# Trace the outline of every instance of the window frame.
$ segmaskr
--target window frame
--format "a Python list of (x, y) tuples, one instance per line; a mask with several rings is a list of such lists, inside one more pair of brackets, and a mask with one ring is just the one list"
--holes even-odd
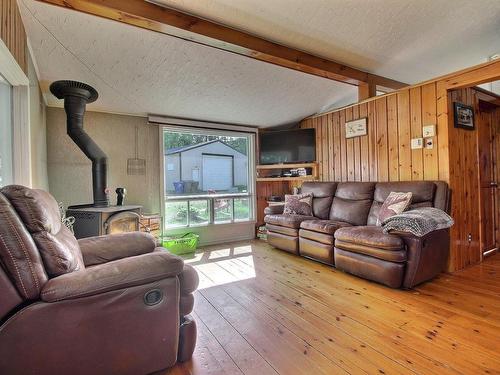
[(0, 38), (0, 73), (3, 77), (12, 87), (12, 116), (11, 120), (12, 126), (12, 149), (13, 153), (12, 157), (13, 165), (13, 183), (31, 187), (32, 183), (31, 176), (31, 143), (30, 128), (29, 105), (29, 80), (26, 74), (19, 65), (4, 42)]
[[(257, 129), (246, 128), (242, 131), (229, 130), (222, 128), (202, 126), (182, 126), (171, 124), (160, 124), (159, 128), (160, 154), (160, 177), (161, 187), (160, 191), (161, 213), (164, 218), (164, 223), (162, 227), (163, 232), (170, 230), (175, 230), (181, 228), (201, 228), (215, 226), (230, 225), (246, 223), (255, 223), (256, 213), (256, 137)], [(165, 191), (165, 161), (164, 133), (168, 131), (189, 134), (195, 134), (236, 137), (243, 137), (247, 138), (248, 150), (248, 169), (247, 192), (241, 193), (199, 194), (180, 196), (172, 195), (168, 196)], [(176, 201), (187, 201), (187, 224), (183, 225), (167, 226), (166, 219), (166, 203)], [(207, 200), (209, 208), (209, 223), (197, 224), (190, 223), (190, 214), (189, 216), (190, 201), (195, 201), (197, 200)], [(231, 200), (231, 220), (216, 222), (215, 220), (214, 203), (216, 199), (224, 199), (226, 198)], [(249, 215), (248, 219), (234, 219), (234, 198), (248, 198), (249, 202)], [(199, 124), (212, 124), (195, 122)], [(252, 129), (249, 131), (244, 131), (248, 129)]]

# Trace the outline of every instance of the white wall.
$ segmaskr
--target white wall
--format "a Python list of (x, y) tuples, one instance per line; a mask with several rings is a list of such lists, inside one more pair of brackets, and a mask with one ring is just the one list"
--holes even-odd
[(31, 157), (31, 167), (32, 187), (49, 191), (49, 183), (47, 169), (47, 148), (46, 125), (46, 107), (42, 97), (34, 65), (30, 55), (28, 52), (28, 68), (30, 113), (30, 135)]
[[(123, 187), (127, 188), (126, 204), (142, 204), (145, 212), (160, 212), (159, 130), (157, 126), (148, 124), (147, 119), (143, 117), (130, 116), (92, 112), (87, 112), (84, 121), (84, 128), (108, 156), (108, 186), (110, 190), (110, 199), (112, 204), (116, 204), (116, 187)], [(47, 108), (48, 173), (51, 193), (66, 206), (73, 204), (92, 203), (91, 162), (66, 134), (66, 116), (64, 110), (59, 108)], [(142, 176), (127, 175), (127, 158), (134, 158), (135, 130), (138, 126), (139, 152), (139, 158), (146, 158), (146, 174)]]

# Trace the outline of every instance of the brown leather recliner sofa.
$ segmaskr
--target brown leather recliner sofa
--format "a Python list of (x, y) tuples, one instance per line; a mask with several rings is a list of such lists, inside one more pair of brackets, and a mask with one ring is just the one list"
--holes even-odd
[(47, 192), (12, 185), (0, 189), (0, 374), (52, 374), (147, 374), (170, 367), (178, 361), (188, 360), (192, 355), (196, 341), (196, 323), (190, 316), (194, 301), (193, 294), (198, 284), (198, 277), (195, 270), (178, 257), (157, 246), (156, 240), (148, 234), (138, 232), (88, 238), (77, 241), (70, 231), (62, 224), (57, 203)]
[(416, 181), (412, 182), (307, 182), (302, 185), (302, 193), (311, 193), (313, 197), (312, 210), (314, 216), (283, 215), (283, 206), (270, 206), (265, 209), (265, 220), (268, 233), (268, 243), (277, 248), (331, 265), (346, 272), (396, 288), (410, 288), (435, 276), (444, 270), (449, 250), (449, 234), (447, 229), (432, 232), (423, 237), (418, 237), (404, 232), (384, 234), (381, 226), (377, 226), (378, 211), (390, 192), (413, 192), (411, 208), (422, 207), (436, 207), (448, 212), (450, 193), (446, 183), (438, 181)]

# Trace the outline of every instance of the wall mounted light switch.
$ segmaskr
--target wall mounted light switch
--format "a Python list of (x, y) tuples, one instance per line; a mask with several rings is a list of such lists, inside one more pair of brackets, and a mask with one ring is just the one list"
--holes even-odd
[(411, 139), (411, 149), (422, 149), (423, 147), (423, 138), (413, 138), (415, 139)]
[(424, 138), (431, 137), (435, 136), (435, 125), (427, 125), (423, 127), (423, 136)]

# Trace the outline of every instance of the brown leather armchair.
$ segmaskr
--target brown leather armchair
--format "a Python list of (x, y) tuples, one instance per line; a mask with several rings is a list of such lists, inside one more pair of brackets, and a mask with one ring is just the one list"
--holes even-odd
[(61, 224), (57, 203), (48, 193), (19, 186), (8, 186), (0, 190), (0, 374), (147, 374), (172, 366), (178, 361), (188, 360), (192, 355), (196, 340), (196, 324), (189, 315), (193, 307), (193, 294), (198, 284), (198, 277), (195, 270), (157, 245), (156, 240), (148, 234), (138, 232), (88, 238), (77, 241), (70, 231)]

